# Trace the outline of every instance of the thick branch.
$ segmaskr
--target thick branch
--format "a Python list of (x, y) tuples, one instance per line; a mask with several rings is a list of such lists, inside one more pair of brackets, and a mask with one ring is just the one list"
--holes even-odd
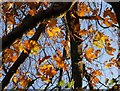
[[(7, 86), (10, 80), (14, 73), (16, 73), (16, 72), (18, 68), (24, 61), (28, 56), (30, 52), (30, 51), (29, 49), (28, 53), (26, 53), (22, 52), (21, 54), (12, 66), (9, 70), (9, 71), (6, 75), (2, 82), (2, 89), (6, 88), (4, 87)], [(43, 30), (44, 32), (45, 28), (45, 24), (41, 24), (36, 31), (36, 32), (32, 38), (29, 40), (33, 40), (37, 41), (39, 37)]]
[(34, 16), (30, 16), (30, 15), (25, 19), (23, 21), (20, 25), (12, 30), (12, 32), (10, 32), (6, 37), (5, 35), (2, 39), (2, 50), (4, 50), (12, 44), (17, 38), (21, 38), (24, 33), (33, 28), (40, 22), (45, 21), (50, 19), (55, 18), (66, 12), (70, 7), (72, 3), (73, 2), (65, 2), (67, 3), (63, 2), (65, 3), (61, 2), (56, 2), (58, 3), (54, 3), (54, 5), (46, 10), (41, 11), (39, 12)]
[[(74, 85), (75, 90), (80, 90), (82, 87), (82, 73), (81, 69), (83, 69), (79, 67), (79, 62), (82, 61), (82, 57), (81, 59), (80, 57), (82, 53), (82, 51), (80, 53), (80, 50), (82, 50), (82, 47), (80, 49), (79, 46), (82, 42), (80, 39), (73, 35), (75, 35), (75, 34), (79, 36), (78, 34), (77, 34), (80, 29), (78, 28), (81, 28), (77, 25), (79, 25), (79, 18), (73, 18), (70, 13), (69, 11), (66, 16), (67, 21), (70, 32), (71, 32), (70, 37), (71, 52), (71, 56), (72, 66), (72, 77), (75, 82)], [(76, 11), (77, 9), (77, 2), (74, 6), (73, 10)], [(76, 27), (77, 26), (79, 27)]]

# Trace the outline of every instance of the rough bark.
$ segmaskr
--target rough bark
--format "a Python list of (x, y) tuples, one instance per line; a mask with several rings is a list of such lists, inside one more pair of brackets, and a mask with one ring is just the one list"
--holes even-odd
[(41, 11), (36, 14), (35, 16), (31, 16), (29, 15), (23, 20), (21, 24), (12, 30), (12, 32), (10, 32), (6, 37), (5, 35), (2, 39), (2, 50), (4, 50), (12, 44), (17, 38), (21, 38), (23, 34), (33, 28), (40, 22), (45, 21), (50, 19), (55, 18), (66, 12), (68, 9), (69, 11), (70, 5), (71, 7), (72, 2), (63, 2), (65, 3), (61, 2), (56, 2), (58, 3), (54, 3), (54, 5), (46, 10)]
[[(26, 53), (22, 52), (21, 54), (12, 66), (9, 70), (6, 75), (2, 81), (2, 91), (5, 87), (6, 86), (8, 85), (10, 80), (14, 73), (16, 73), (16, 72), (18, 68), (25, 60), (29, 55), (30, 51), (29, 49), (28, 52), (29, 53)], [(41, 24), (36, 31), (36, 32), (32, 38), (29, 40), (33, 40), (37, 41), (39, 37), (43, 30), (44, 32), (45, 28), (45, 24)]]
[[(79, 30), (80, 26), (78, 26), (79, 24), (79, 19), (78, 18), (74, 18), (69, 14), (73, 11), (69, 11), (66, 16), (67, 22), (68, 22), (68, 26), (70, 31), (70, 40), (71, 50), (71, 54), (72, 68), (72, 77), (75, 82), (74, 85), (74, 89), (77, 90), (79, 89), (79, 91), (82, 87), (82, 72), (79, 66), (79, 62), (82, 61), (82, 57), (81, 59), (80, 57), (82, 51), (81, 52), (78, 50), (82, 50), (82, 47), (80, 48), (78, 48), (79, 46), (82, 42), (79, 38), (74, 35), (78, 35), (80, 37), (77, 33)], [(75, 4), (73, 9), (71, 10), (76, 11), (77, 9), (77, 4)], [(76, 31), (75, 32), (75, 28), (76, 24), (78, 27)]]

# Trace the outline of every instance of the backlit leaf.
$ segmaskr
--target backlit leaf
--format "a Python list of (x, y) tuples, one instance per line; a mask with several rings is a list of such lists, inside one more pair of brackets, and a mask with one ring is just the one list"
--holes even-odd
[(32, 16), (34, 16), (36, 14), (36, 10), (29, 10), (28, 13), (29, 14)]
[(31, 36), (35, 33), (34, 30), (30, 30), (27, 34), (29, 36)]
[(102, 74), (103, 73), (99, 70), (94, 70), (92, 73), (92, 75), (97, 76), (101, 76)]
[(93, 45), (99, 48), (103, 48), (106, 40), (108, 39), (108, 36), (106, 36), (102, 33), (101, 32), (97, 32), (95, 35), (94, 39), (93, 40)]
[(96, 51), (91, 47), (89, 47), (85, 52), (85, 56), (88, 61), (91, 62), (92, 62), (91, 59), (93, 59), (97, 58), (100, 52), (100, 50), (96, 50)]
[(62, 79), (58, 84), (58, 86), (63, 86), (65, 83), (64, 79), (63, 81)]
[(69, 87), (67, 88), (70, 88), (74, 86), (74, 80), (70, 81), (72, 82), (69, 82), (67, 86)]
[(80, 30), (79, 33), (79, 35), (84, 36), (88, 34), (88, 31), (84, 30)]

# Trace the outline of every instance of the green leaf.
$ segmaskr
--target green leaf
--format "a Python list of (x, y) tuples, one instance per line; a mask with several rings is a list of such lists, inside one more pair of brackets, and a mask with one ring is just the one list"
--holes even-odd
[(111, 79), (109, 85), (113, 85), (115, 83), (114, 79)]
[(65, 83), (64, 79), (63, 81), (62, 79), (58, 84), (58, 86), (63, 86)]
[(72, 80), (72, 81), (68, 83), (68, 88), (72, 88), (70, 87), (74, 86), (74, 80)]

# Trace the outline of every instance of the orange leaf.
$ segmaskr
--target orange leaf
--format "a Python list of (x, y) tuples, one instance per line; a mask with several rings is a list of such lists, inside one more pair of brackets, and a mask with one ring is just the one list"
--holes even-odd
[(88, 31), (84, 30), (80, 30), (79, 33), (79, 35), (84, 36), (88, 34)]
[(32, 16), (34, 16), (36, 12), (35, 10), (29, 10), (28, 13), (29, 14)]
[(99, 81), (100, 80), (96, 77), (91, 77), (91, 81), (94, 83), (98, 83)]
[(99, 70), (94, 70), (92, 73), (93, 76), (101, 76), (102, 74), (103, 73)]
[(31, 36), (35, 33), (34, 30), (30, 30), (27, 34), (29, 36)]
[(111, 45), (106, 45), (105, 49), (107, 53), (108, 54), (112, 56), (114, 55), (111, 53), (115, 52), (116, 49), (112, 47), (109, 46)]
[(0, 77), (1, 79), (2, 75), (0, 72)]
[(112, 24), (109, 20), (109, 18), (105, 18), (104, 23), (107, 24), (105, 25), (109, 27), (113, 25)]
[(86, 50), (85, 55), (86, 59), (90, 62), (92, 62), (92, 58), (93, 59), (97, 58), (99, 53), (100, 53), (100, 50), (93, 51), (95, 50), (91, 47), (90, 47)]

